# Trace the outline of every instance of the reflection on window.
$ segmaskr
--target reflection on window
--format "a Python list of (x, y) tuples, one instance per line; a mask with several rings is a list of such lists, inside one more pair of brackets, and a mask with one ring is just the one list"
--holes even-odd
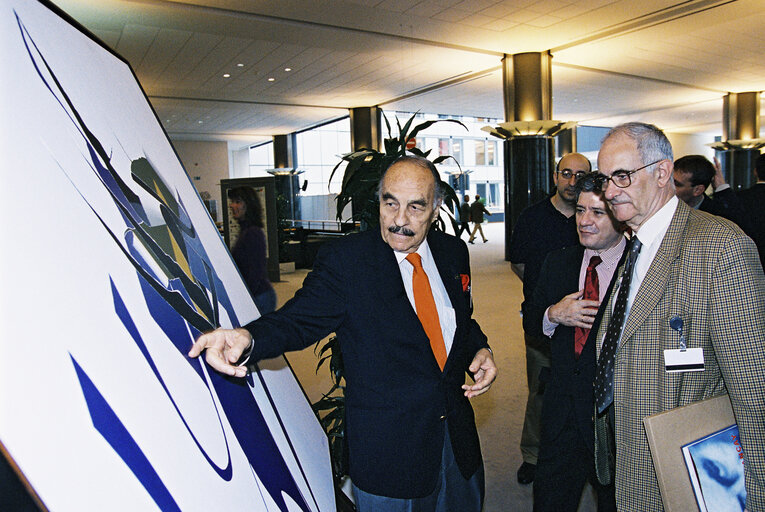
[(475, 140), (475, 161), (476, 165), (486, 165), (486, 160), (485, 141), (479, 140)]
[(475, 159), (476, 165), (487, 165), (492, 166), (496, 165), (496, 141), (482, 140), (475, 140)]
[(500, 183), (476, 183), (476, 193), (481, 196), (481, 199), (484, 203), (486, 207), (501, 207), (502, 205), (501, 190)]
[(301, 192), (301, 196), (316, 196), (339, 192), (341, 185), (344, 166), (339, 168), (331, 182), (329, 182), (329, 177), (333, 168), (340, 160), (340, 155), (350, 152), (350, 119), (347, 117), (334, 122), (296, 134), (297, 158), (297, 167), (305, 171), (301, 176), (301, 187), (305, 185), (305, 189)]
[(438, 144), (439, 156), (448, 155), (450, 154), (450, 148), (449, 150), (450, 143), (450, 139), (446, 138), (439, 138), (438, 140)]
[(452, 139), (452, 150), (451, 154), (458, 163), (462, 163), (462, 139)]

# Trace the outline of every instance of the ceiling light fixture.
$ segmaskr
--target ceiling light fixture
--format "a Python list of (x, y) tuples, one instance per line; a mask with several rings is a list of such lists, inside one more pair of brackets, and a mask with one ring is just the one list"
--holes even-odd
[(244, 67), (244, 64), (243, 63), (239, 63), (238, 62), (237, 67)]
[(270, 78), (269, 76), (268, 81), (271, 82), (275, 81), (275, 78), (271, 77)]
[(554, 120), (540, 120), (536, 121), (519, 121), (499, 123), (497, 127), (485, 126), (480, 129), (489, 133), (496, 137), (503, 139), (509, 139), (521, 136), (536, 136), (553, 137), (563, 130), (575, 127), (577, 122), (565, 122)]
[(288, 67), (287, 67), (285, 68), (284, 69), (285, 72), (289, 72), (293, 69)]
[(223, 78), (229, 78), (230, 76), (230, 74), (226, 73), (224, 75), (223, 73)]

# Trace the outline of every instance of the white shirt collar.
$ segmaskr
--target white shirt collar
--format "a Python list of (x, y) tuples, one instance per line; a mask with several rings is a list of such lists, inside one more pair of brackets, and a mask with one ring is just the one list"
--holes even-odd
[(661, 240), (666, 232), (678, 205), (678, 198), (673, 195), (669, 201), (645, 222), (635, 234), (644, 246), (652, 246), (657, 239)]
[[(418, 248), (415, 252), (418, 253), (423, 261), (430, 260), (432, 259), (431, 253), (426, 238)], [(401, 252), (393, 250), (395, 255), (399, 266), (403, 260), (407, 257), (408, 253)]]

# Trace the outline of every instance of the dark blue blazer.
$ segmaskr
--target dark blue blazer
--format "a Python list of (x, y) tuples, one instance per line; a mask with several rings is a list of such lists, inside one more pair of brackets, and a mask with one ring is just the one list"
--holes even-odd
[[(550, 341), (551, 353), (551, 362), (549, 374), (544, 375), (545, 387), (541, 421), (542, 430), (540, 443), (544, 443), (556, 438), (562, 428), (576, 428), (594, 455), (593, 389), (596, 367), (595, 335), (599, 326), (605, 301), (602, 301), (594, 326), (579, 358), (574, 357), (574, 328), (562, 325), (557, 327)], [(549, 253), (543, 264), (538, 282), (528, 306), (524, 311), (523, 324), (526, 331), (543, 338), (542, 322), (545, 310), (560, 301), (563, 297), (579, 290), (579, 277), (584, 251), (583, 246), (572, 246)], [(614, 281), (613, 277), (604, 297), (610, 296)], [(575, 419), (573, 425), (567, 421), (572, 412)]]
[(396, 498), (424, 497), (434, 490), (439, 473), (444, 436), (444, 425), (448, 425), (452, 446), (458, 466), (466, 478), (472, 476), (481, 463), (480, 447), (472, 408), (462, 389), (467, 369), (477, 351), (488, 346), (486, 337), (473, 319), (469, 285), (470, 273), (467, 247), (462, 240), (440, 232), (430, 231), (428, 243), (456, 315), (455, 337), (443, 372), (439, 369), (426, 335), (407, 297), (393, 250), (383, 241), (379, 230), (346, 236), (324, 245), (317, 256), (314, 267), (295, 296), (280, 309), (246, 326), (254, 338), (253, 357), (257, 360), (304, 348), (334, 332), (338, 337), (344, 362), (346, 383), (346, 425), (350, 475), (354, 483), (365, 492)]

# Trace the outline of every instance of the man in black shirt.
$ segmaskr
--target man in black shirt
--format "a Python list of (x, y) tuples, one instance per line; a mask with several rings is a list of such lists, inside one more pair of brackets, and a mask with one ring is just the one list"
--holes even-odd
[[(553, 195), (525, 209), (519, 217), (513, 230), (510, 248), (510, 259), (513, 270), (523, 282), (524, 304), (532, 297), (539, 275), (542, 263), (549, 252), (578, 243), (575, 221), (575, 182), (592, 168), (589, 160), (581, 154), (571, 152), (560, 160), (553, 176), (555, 191)], [(549, 372), (550, 360), (549, 340), (526, 333), (525, 337), (528, 387), (529, 391), (520, 446), (523, 460), (517, 475), (519, 483), (526, 484), (533, 482), (538, 454), (543, 385), (540, 386), (540, 373)]]

